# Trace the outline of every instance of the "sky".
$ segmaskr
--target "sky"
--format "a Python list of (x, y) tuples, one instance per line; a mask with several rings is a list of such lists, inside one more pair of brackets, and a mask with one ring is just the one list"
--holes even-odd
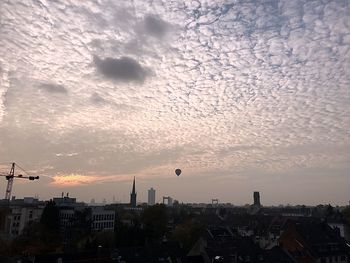
[[(42, 199), (58, 196), (63, 192), (84, 201), (97, 200), (128, 202), (134, 175), (139, 201), (147, 201), (147, 188), (155, 188), (158, 203), (165, 196), (170, 196), (182, 202), (210, 202), (213, 198), (239, 205), (253, 203), (253, 191), (260, 191), (262, 205), (295, 204), (349, 204), (350, 195), (350, 1), (253, 0), (171, 1), (167, 0), (131, 1), (97, 0), (91, 1), (57, 0), (0, 1), (0, 173), (8, 173), (11, 162), (17, 162), (29, 175), (40, 175), (39, 181), (15, 180), (12, 194), (18, 197), (38, 195)], [(0, 195), (5, 192), (6, 178), (0, 178)], [(177, 177), (173, 171), (178, 167), (183, 173)]]

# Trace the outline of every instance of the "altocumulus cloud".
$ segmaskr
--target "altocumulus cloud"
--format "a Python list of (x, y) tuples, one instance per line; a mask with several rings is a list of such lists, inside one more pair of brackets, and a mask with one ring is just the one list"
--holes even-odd
[(141, 66), (139, 62), (130, 57), (110, 58), (110, 57), (103, 59), (98, 58), (100, 57), (94, 57), (94, 61), (95, 65), (100, 73), (101, 73), (108, 78), (118, 81), (125, 81), (129, 82), (132, 81), (139, 82), (143, 82), (147, 75), (147, 71)]
[[(23, 166), (55, 167), (46, 174), (61, 176), (76, 174), (88, 177), (68, 176), (66, 181), (94, 183), (98, 176), (130, 174), (166, 177), (174, 167), (181, 167), (187, 178), (197, 176), (206, 179), (202, 175), (211, 174), (215, 178), (221, 178), (230, 189), (220, 191), (223, 195), (217, 198), (231, 200), (243, 189), (236, 180), (239, 176), (246, 177), (252, 187), (268, 189), (273, 187), (282, 191), (301, 187), (294, 182), (327, 182), (316, 186), (320, 189), (306, 192), (296, 197), (293, 191), (288, 197), (291, 202), (302, 198), (328, 202), (335, 200), (347, 202), (350, 164), (350, 78), (350, 1), (310, 1), (306, 0), (236, 1), (219, 0), (209, 1), (132, 1), (45, 1), (45, 9), (34, 0), (22, 1), (1, 1), (0, 46), (0, 159), (24, 160)], [(56, 85), (39, 88), (38, 80)], [(80, 153), (75, 156), (55, 156), (56, 153)], [(328, 182), (342, 182), (337, 184), (336, 194)], [(197, 178), (191, 188), (199, 189)], [(108, 186), (112, 179), (102, 177)], [(276, 185), (276, 178), (280, 178), (281, 185)], [(68, 90), (70, 97), (65, 95), (64, 88)]]

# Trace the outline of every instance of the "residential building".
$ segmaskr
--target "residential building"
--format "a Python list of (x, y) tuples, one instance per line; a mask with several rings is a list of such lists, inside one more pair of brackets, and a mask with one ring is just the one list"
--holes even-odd
[(22, 233), (26, 226), (34, 222), (39, 222), (44, 208), (46, 203), (44, 202), (32, 197), (25, 197), (22, 199), (18, 199), (12, 198), (12, 200), (0, 200), (0, 237), (7, 239), (11, 239), (16, 237)]
[(280, 247), (288, 251), (289, 254), (293, 257), (296, 262), (308, 262), (327, 263), (334, 262), (343, 263), (348, 262), (350, 249), (345, 240), (339, 235), (339, 231), (332, 228), (324, 222), (319, 223), (307, 222), (292, 222), (281, 236), (279, 240)]
[(243, 262), (267, 262), (264, 251), (249, 238), (247, 237), (242, 237), (234, 233), (231, 228), (227, 227), (210, 227), (206, 229), (206, 233), (198, 240), (188, 254), (190, 262), (201, 262), (205, 263), (214, 262), (230, 262), (234, 263)]

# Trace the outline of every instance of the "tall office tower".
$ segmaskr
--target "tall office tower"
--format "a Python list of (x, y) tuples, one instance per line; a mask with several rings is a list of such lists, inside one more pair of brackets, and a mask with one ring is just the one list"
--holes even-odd
[(260, 196), (259, 192), (255, 191), (253, 195), (254, 201), (254, 206), (260, 207), (261, 205), (260, 200)]
[(130, 194), (130, 204), (132, 207), (136, 207), (136, 197), (137, 195), (135, 189), (135, 178), (134, 176), (132, 191)]
[(151, 187), (148, 191), (148, 205), (150, 206), (155, 205), (155, 193), (156, 191), (152, 188)]

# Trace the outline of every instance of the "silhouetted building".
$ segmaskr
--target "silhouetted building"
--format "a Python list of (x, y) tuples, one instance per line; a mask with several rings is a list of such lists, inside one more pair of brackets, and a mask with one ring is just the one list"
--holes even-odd
[(148, 191), (148, 205), (155, 205), (155, 195), (156, 191), (152, 188), (151, 187)]
[(59, 210), (59, 216), (61, 232), (66, 240), (68, 240), (71, 238), (71, 234), (72, 228), (77, 227), (76, 223), (78, 219), (85, 221), (86, 225), (82, 227), (81, 222), (79, 226), (83, 228), (90, 224), (91, 230), (94, 231), (105, 231), (114, 229), (115, 211), (109, 209), (104, 206), (89, 206), (82, 202), (76, 202), (76, 198), (71, 198), (66, 196), (62, 198), (52, 198), (59, 203), (55, 203)]
[(167, 205), (165, 206), (171, 206), (169, 207), (173, 206), (173, 198), (169, 196), (165, 197), (164, 195), (163, 198), (163, 204)]
[(255, 191), (253, 194), (254, 202), (254, 206), (260, 207), (261, 205), (260, 200), (260, 196), (259, 192)]
[(136, 207), (136, 197), (137, 195), (135, 189), (135, 178), (134, 176), (132, 191), (130, 195), (130, 204), (132, 207)]
[(14, 197), (10, 200), (0, 200), (0, 238), (9, 239), (15, 238), (20, 235), (21, 235), (26, 226), (34, 222), (39, 222), (44, 208), (46, 204), (44, 202), (32, 197), (25, 197), (22, 199), (16, 199)]

